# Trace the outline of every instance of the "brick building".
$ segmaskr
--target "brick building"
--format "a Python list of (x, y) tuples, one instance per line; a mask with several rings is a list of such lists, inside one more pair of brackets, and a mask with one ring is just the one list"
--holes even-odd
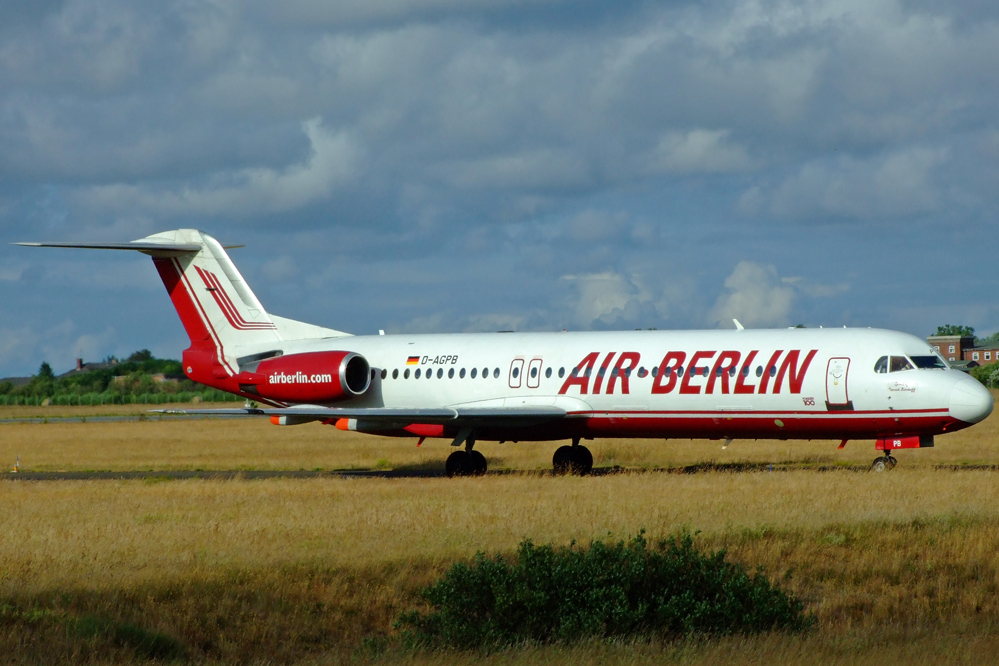
[(999, 361), (999, 346), (993, 345), (977, 347), (973, 337), (965, 336), (929, 336), (927, 340), (931, 346), (943, 356), (948, 362), (973, 362), (978, 365), (987, 365)]
[(973, 336), (930, 336), (926, 339), (932, 347), (944, 357), (947, 361), (960, 361), (964, 359), (963, 352), (970, 349), (974, 348), (975, 340)]

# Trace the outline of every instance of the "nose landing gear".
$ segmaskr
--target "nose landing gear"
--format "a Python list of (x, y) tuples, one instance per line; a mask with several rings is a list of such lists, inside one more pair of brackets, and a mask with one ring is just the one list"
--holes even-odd
[(579, 445), (579, 438), (574, 438), (571, 446), (563, 446), (558, 448), (553, 457), (553, 466), (555, 474), (559, 475), (572, 474), (583, 476), (592, 472), (593, 458), (591, 452), (584, 446)]
[(880, 472), (891, 471), (897, 464), (897, 459), (890, 455), (887, 454), (875, 459), (871, 467), (871, 471)]

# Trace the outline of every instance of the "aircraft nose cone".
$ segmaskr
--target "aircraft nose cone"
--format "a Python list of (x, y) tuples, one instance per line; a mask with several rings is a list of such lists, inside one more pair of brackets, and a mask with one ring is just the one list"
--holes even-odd
[(977, 423), (985, 419), (991, 412), (993, 408), (993, 400), (989, 391), (976, 380), (970, 377), (965, 377), (956, 383), (951, 390), (949, 412), (952, 417), (971, 424)]

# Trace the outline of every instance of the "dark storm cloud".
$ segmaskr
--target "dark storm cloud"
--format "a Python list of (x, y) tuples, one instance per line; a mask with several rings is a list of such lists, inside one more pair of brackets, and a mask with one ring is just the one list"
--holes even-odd
[[(967, 254), (994, 255), (997, 248), (999, 16), (991, 4), (874, 1), (685, 3), (446, 0), (135, 3), (72, 1), (0, 4), (0, 221), (6, 238), (131, 239), (173, 227), (201, 227), (227, 242), (247, 242), (234, 258), (273, 312), (353, 331), (725, 326), (733, 316), (750, 325), (829, 324), (880, 325), (926, 334), (938, 323), (961, 320), (984, 331), (999, 329), (995, 272), (977, 270)], [(77, 353), (104, 355), (144, 347), (175, 355), (185, 341), (150, 268), (137, 258), (7, 249), (0, 250), (0, 375), (34, 370), (43, 356), (63, 366)]]

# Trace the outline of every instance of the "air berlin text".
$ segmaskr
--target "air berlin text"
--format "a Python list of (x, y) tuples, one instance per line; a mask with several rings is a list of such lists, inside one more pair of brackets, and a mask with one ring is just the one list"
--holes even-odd
[(605, 393), (614, 394), (619, 385), (621, 394), (629, 394), (632, 375), (642, 378), (652, 375), (651, 394), (747, 394), (782, 393), (785, 385), (789, 394), (800, 394), (804, 378), (817, 350), (811, 350), (806, 353), (801, 350), (776, 350), (769, 354), (754, 350), (743, 355), (737, 351), (698, 351), (694, 352), (672, 351), (666, 353), (659, 365), (648, 371), (639, 366), (640, 356), (639, 352), (608, 352), (601, 361), (601, 352), (590, 352), (573, 369), (558, 393), (566, 394), (571, 387), (578, 387), (580, 395)]
[(334, 377), (330, 374), (318, 374), (308, 375), (299, 371), (293, 374), (287, 374), (282, 372), (269, 375), (268, 379), (268, 383), (273, 384), (298, 384), (321, 383), (331, 383)]

